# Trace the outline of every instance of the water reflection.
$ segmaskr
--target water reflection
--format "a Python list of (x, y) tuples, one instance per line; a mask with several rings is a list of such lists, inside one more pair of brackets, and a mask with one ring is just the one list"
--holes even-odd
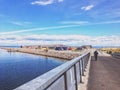
[(21, 85), (26, 82), (27, 82), (40, 75), (60, 65), (66, 61), (62, 60), (54, 58), (47, 57), (41, 56), (39, 56), (28, 54), (16, 52), (9, 52), (2, 50), (0, 50), (0, 90), (11, 90)]

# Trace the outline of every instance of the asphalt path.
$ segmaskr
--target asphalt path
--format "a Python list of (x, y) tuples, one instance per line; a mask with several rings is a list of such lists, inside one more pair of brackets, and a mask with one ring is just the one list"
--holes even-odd
[(88, 81), (87, 90), (120, 90), (120, 59), (115, 58), (104, 53), (99, 53), (98, 59), (99, 60), (95, 61), (93, 55), (92, 57), (90, 69), (89, 77)]

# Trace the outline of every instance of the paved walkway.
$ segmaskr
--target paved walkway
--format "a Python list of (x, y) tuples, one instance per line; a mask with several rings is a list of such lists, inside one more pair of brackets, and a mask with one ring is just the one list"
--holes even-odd
[(120, 59), (117, 59), (108, 55), (102, 53), (98, 54), (100, 55), (98, 59), (98, 61), (94, 61), (94, 60), (93, 56), (92, 59), (90, 69), (90, 75), (88, 81), (88, 85), (87, 90), (120, 90)]

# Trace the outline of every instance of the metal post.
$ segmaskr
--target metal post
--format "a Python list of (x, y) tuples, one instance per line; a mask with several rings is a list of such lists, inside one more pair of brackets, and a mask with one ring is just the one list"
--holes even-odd
[(84, 59), (83, 61), (84, 56), (81, 60), (82, 62), (82, 76), (84, 76)]
[(82, 83), (82, 73), (81, 66), (82, 66), (80, 61), (82, 60), (79, 60), (79, 64), (80, 74), (80, 83)]
[(64, 78), (65, 86), (65, 90), (68, 90), (67, 79), (67, 72), (64, 73)]
[(77, 78), (76, 66), (76, 64), (74, 64), (74, 70), (75, 82), (76, 90), (78, 90)]

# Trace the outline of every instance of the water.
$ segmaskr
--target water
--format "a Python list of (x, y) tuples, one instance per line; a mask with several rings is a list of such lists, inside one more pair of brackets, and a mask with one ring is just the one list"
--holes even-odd
[(98, 48), (96, 49), (101, 48), (120, 48), (120, 46), (93, 46), (93, 48)]
[(22, 46), (0, 46), (1, 47), (13, 48), (20, 48)]
[(54, 58), (50, 58), (42, 56), (39, 56), (28, 54), (16, 52), (11, 52), (11, 53), (4, 50), (1, 50), (0, 48), (0, 90), (11, 90), (27, 82), (44, 73), (64, 63), (66, 61)]

